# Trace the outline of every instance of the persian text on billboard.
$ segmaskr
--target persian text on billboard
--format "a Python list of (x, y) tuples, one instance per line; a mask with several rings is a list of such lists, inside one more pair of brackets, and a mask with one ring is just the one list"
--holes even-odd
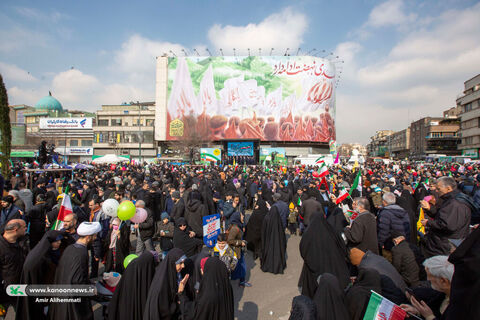
[(41, 118), (39, 124), (40, 129), (92, 129), (92, 118)]
[(328, 142), (335, 139), (335, 66), (327, 60), (309, 56), (291, 57), (251, 56), (253, 57), (181, 57), (169, 58), (168, 73), (167, 140), (174, 140), (192, 137), (208, 140), (241, 139), (259, 139), (265, 141), (307, 141)]

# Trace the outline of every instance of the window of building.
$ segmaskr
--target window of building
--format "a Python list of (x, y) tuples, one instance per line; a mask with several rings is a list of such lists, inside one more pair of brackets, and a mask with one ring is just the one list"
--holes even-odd
[(70, 140), (70, 146), (77, 147), (78, 145), (78, 140)]
[(109, 123), (108, 119), (101, 119), (103, 120), (98, 120), (98, 126), (108, 126), (109, 124)]
[(58, 139), (55, 145), (58, 147), (59, 146), (65, 146), (65, 140), (63, 139), (59, 140)]
[(143, 142), (146, 143), (153, 143), (153, 132), (151, 131), (145, 131), (147, 132), (142, 132), (143, 134)]
[(83, 147), (87, 147), (92, 146), (92, 140), (81, 140), (81, 144)]
[(468, 145), (473, 144), (473, 137), (467, 137), (463, 139), (464, 143), (464, 144)]
[(111, 121), (111, 125), (114, 126), (122, 126), (122, 120), (121, 118), (119, 119), (112, 119)]
[(464, 112), (467, 112), (472, 110), (472, 103), (467, 103), (469, 104), (464, 105)]
[(147, 119), (146, 122), (146, 126), (153, 126), (154, 124), (154, 119)]

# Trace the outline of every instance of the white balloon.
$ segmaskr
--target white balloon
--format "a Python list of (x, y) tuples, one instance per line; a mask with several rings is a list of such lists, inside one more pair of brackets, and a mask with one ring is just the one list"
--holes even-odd
[(117, 200), (113, 199), (108, 199), (104, 201), (102, 205), (102, 209), (105, 214), (112, 217), (116, 217), (117, 215), (117, 211), (119, 204)]

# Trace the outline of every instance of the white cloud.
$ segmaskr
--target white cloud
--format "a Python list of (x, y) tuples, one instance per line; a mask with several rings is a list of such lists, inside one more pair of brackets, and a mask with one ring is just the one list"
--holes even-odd
[(416, 19), (416, 14), (407, 14), (405, 13), (403, 0), (389, 0), (373, 8), (370, 14), (366, 25), (374, 27), (397, 26), (412, 22)]
[(45, 48), (50, 41), (50, 37), (43, 33), (35, 30), (31, 30), (24, 28), (20, 26), (13, 26), (9, 29), (0, 29), (0, 52), (7, 52), (9, 53), (14, 51), (30, 49), (36, 47), (37, 49), (41, 48)]
[[(363, 143), (367, 143), (376, 130), (386, 129), (399, 130), (406, 128), (411, 121), (427, 116), (440, 116), (444, 110), (455, 105), (456, 98), (463, 90), (463, 82), (477, 74), (480, 69), (480, 39), (477, 34), (480, 29), (480, 4), (461, 10), (448, 10), (436, 16), (423, 18), (416, 27), (407, 32), (402, 32), (400, 41), (393, 45), (389, 53), (371, 64), (365, 63), (375, 51), (360, 50), (361, 41), (355, 44), (350, 42), (339, 44), (336, 49), (347, 57), (337, 97), (337, 116), (338, 138), (340, 142), (356, 141), (360, 136)], [(374, 15), (370, 14), (369, 23)], [(379, 19), (376, 24), (382, 24)]]
[(28, 19), (30, 19), (40, 21), (44, 23), (46, 22), (51, 23), (56, 23), (61, 20), (68, 19), (69, 17), (67, 14), (61, 13), (57, 11), (53, 11), (51, 12), (45, 13), (37, 9), (26, 7), (15, 7), (16, 12), (20, 15)]
[(283, 54), (288, 47), (292, 50), (289, 52), (296, 51), (303, 41), (303, 36), (307, 28), (308, 24), (307, 18), (304, 14), (297, 12), (291, 7), (287, 7), (281, 11), (273, 14), (267, 17), (261, 22), (257, 24), (253, 23), (244, 26), (220, 25), (216, 24), (209, 29), (208, 33), (208, 37), (210, 41), (217, 50), (222, 48), (226, 54), (233, 54), (233, 48), (238, 49), (237, 54), (246, 54), (248, 48), (257, 52), (259, 47), (268, 52), (275, 47), (274, 53), (279, 54)]
[(52, 84), (52, 93), (64, 106), (81, 107), (85, 107), (94, 101), (92, 98), (96, 96), (101, 89), (99, 80), (95, 77), (84, 73), (79, 70), (73, 69), (58, 73), (53, 79)]
[(166, 42), (157, 41), (146, 38), (138, 34), (135, 34), (122, 44), (121, 49), (114, 53), (115, 68), (127, 73), (142, 73), (155, 70), (155, 57), (163, 55), (164, 53), (171, 55), (170, 51), (174, 52), (177, 55), (183, 55), (182, 49), (186, 49), (182, 45)]
[(26, 72), (28, 71), (22, 69), (15, 65), (6, 63), (0, 62), (0, 72), (1, 73), (5, 83), (12, 82), (30, 82), (38, 80), (29, 73), (31, 72)]

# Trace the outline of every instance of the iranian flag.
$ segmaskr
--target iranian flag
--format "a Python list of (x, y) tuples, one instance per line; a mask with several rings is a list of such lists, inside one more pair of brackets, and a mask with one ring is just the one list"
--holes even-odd
[(351, 221), (355, 220), (356, 217), (357, 219), (358, 213), (352, 210), (347, 210), (347, 214), (349, 218)]
[(315, 160), (315, 164), (324, 164), (324, 157), (322, 156), (320, 157), (319, 157)]
[(404, 320), (407, 314), (406, 311), (387, 299), (373, 291), (372, 291), (368, 306), (363, 319), (366, 320)]
[(345, 188), (341, 188), (343, 189), (341, 190), (339, 195), (336, 200), (336, 204), (338, 204), (345, 200), (345, 199), (349, 197), (349, 193), (347, 192)]
[(322, 163), (322, 164), (318, 170), (317, 172), (319, 173), (319, 177), (324, 177), (328, 175), (329, 174), (328, 167), (324, 164), (326, 163)]
[(70, 196), (68, 194), (68, 186), (66, 190), (67, 191), (63, 194), (64, 196), (58, 214), (58, 215), (53, 228), (55, 230), (59, 230), (64, 227), (63, 226), (63, 222), (65, 217), (69, 214), (73, 213)]

